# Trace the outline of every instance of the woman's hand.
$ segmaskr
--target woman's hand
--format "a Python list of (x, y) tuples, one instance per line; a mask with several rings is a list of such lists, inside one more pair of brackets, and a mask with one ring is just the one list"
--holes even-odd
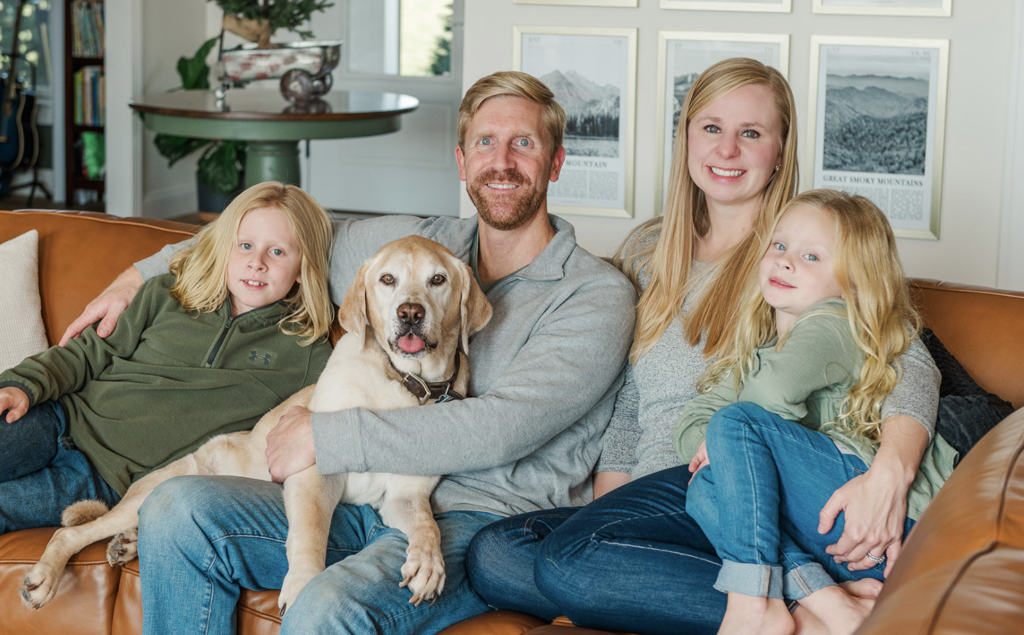
[(892, 416), (884, 422), (879, 449), (871, 466), (866, 473), (851, 480), (833, 494), (819, 514), (819, 534), (830, 531), (839, 512), (845, 512), (845, 524), (843, 534), (839, 541), (825, 549), (837, 563), (848, 563), (849, 570), (862, 570), (874, 567), (877, 563), (867, 556), (868, 552), (877, 557), (887, 556), (885, 572), (886, 577), (900, 553), (907, 508), (907, 493), (916, 475), (918, 466), (929, 441), (926, 429), (916, 420), (903, 416)]
[(96, 332), (101, 337), (106, 337), (112, 333), (118, 319), (128, 306), (143, 283), (142, 276), (133, 265), (120, 274), (110, 286), (88, 304), (82, 314), (69, 325), (58, 344), (63, 347), (70, 340), (80, 335), (83, 330), (98, 320), (103, 320), (97, 325)]
[(11, 386), (0, 389), (0, 412), (8, 411), (5, 419), (8, 424), (15, 422), (23, 416), (28, 410), (30, 403), (29, 397), (20, 389)]
[(703, 467), (710, 463), (706, 447), (706, 441), (702, 441), (696, 453), (689, 464), (688, 468), (692, 475), (690, 479), (691, 483), (694, 475)]

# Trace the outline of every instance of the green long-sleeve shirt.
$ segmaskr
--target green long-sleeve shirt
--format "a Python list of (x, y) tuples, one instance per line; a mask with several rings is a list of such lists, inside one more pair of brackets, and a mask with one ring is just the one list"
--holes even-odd
[(260, 417), (287, 397), (317, 380), (331, 352), (325, 338), (309, 346), (300, 346), (300, 338), (282, 333), (278, 324), (286, 309), (280, 302), (230, 318), (230, 302), (211, 313), (188, 313), (167, 293), (175, 278), (168, 274), (151, 279), (141, 289), (108, 338), (99, 338), (92, 326), (65, 347), (55, 346), (0, 374), (0, 387), (14, 386), (26, 391), (33, 405), (57, 399), (68, 417), (70, 436), (108, 484), (122, 495), (135, 479), (195, 450), (211, 436), (252, 428)]
[[(707, 426), (713, 414), (726, 405), (736, 402), (746, 402), (756, 404), (777, 415), (823, 433), (834, 442), (841, 452), (855, 455), (870, 466), (878, 449), (862, 437), (849, 432), (833, 423), (839, 418), (844, 400), (859, 377), (865, 356), (853, 339), (845, 314), (845, 303), (841, 300), (825, 300), (807, 311), (825, 310), (833, 313), (807, 317), (793, 327), (782, 349), (776, 352), (774, 341), (756, 349), (754, 367), (738, 392), (731, 374), (722, 378), (709, 392), (699, 395), (687, 404), (676, 424), (675, 446), (681, 461), (685, 464), (691, 460), (704, 438)], [(953, 471), (958, 453), (936, 433), (924, 454), (915, 479), (908, 494), (908, 517), (916, 520)]]

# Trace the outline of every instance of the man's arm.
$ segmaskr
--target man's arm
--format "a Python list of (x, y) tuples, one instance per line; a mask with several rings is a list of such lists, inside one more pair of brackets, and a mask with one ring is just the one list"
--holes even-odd
[(89, 303), (82, 314), (68, 326), (59, 343), (61, 347), (66, 346), (68, 340), (79, 336), (85, 328), (101, 319), (96, 329), (98, 335), (105, 338), (112, 333), (119, 317), (127, 308), (143, 283), (143, 279), (136, 266), (130, 266), (96, 298)]
[[(301, 433), (282, 435), (280, 446), (294, 445), (290, 452), (276, 452), (268, 437), (268, 461), (275, 481), (287, 477), (285, 454), (308, 454), (308, 439), (314, 439), (318, 470), (322, 473), (351, 472), (381, 472), (423, 475), (438, 475), (486, 469), (509, 464), (530, 454), (585, 416), (616, 384), (631, 342), (635, 296), (626, 279), (610, 277), (589, 283), (562, 302), (532, 330), (528, 340), (484, 395), (464, 400), (420, 407), (376, 412), (356, 408), (336, 413), (299, 414)], [(286, 414), (279, 427), (293, 428)]]

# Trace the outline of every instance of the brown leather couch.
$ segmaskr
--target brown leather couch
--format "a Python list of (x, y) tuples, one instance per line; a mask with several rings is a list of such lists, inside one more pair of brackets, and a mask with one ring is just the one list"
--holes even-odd
[[(1024, 407), (988, 434), (962, 463), (913, 531), (872, 615), (859, 632), (863, 635), (917, 633), (1024, 633)], [(185, 239), (198, 228), (179, 223), (76, 212), (0, 212), (0, 243), (34, 228), (40, 233), (40, 283), (43, 317), (50, 343), (56, 343), (68, 324), (120, 271), (164, 245)], [(140, 632), (141, 617), (138, 561), (123, 568), (110, 568), (104, 559), (105, 544), (97, 542), (73, 558), (65, 572), (57, 598), (37, 613), (21, 606), (17, 592), (24, 575), (41, 554), (53, 529), (36, 529), (0, 536), (0, 634), (129, 635)], [(981, 385), (1019, 407), (1024, 406), (1024, 294), (915, 279), (914, 286), (928, 325)], [(446, 629), (443, 635), (582, 635), (587, 632), (558, 619), (553, 625), (523, 614), (497, 610)], [(243, 592), (238, 607), (238, 632), (242, 635), (278, 633), (276, 592)]]

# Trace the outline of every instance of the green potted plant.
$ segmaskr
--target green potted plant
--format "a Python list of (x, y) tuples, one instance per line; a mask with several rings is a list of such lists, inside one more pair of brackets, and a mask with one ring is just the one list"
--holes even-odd
[[(202, 148), (197, 170), (197, 184), (200, 199), (199, 206), (202, 211), (220, 212), (242, 185), (246, 143), (236, 141), (201, 139), (158, 134), (155, 139), (156, 150), (168, 161), (169, 167), (185, 157)], [(262, 48), (269, 47), (271, 38), (278, 29), (285, 29), (305, 38), (312, 37), (312, 32), (300, 29), (301, 25), (309, 21), (312, 14), (333, 5), (326, 0), (213, 0), (224, 12), (222, 28), (257, 44)], [(205, 59), (220, 40), (219, 36), (205, 41), (191, 58), (182, 57), (178, 59), (177, 69), (182, 82), (181, 89), (210, 89), (209, 66)]]

